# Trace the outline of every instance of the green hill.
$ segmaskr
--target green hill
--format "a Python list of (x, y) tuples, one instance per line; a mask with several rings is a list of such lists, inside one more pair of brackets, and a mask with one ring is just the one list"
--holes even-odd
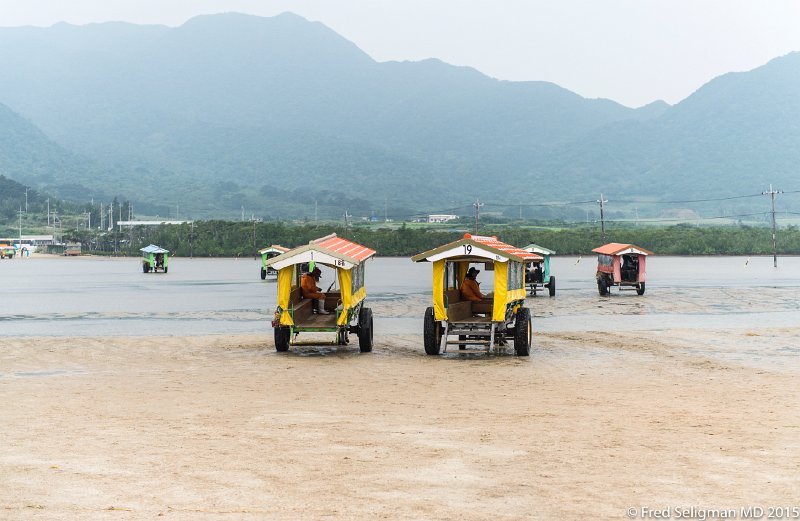
[(789, 55), (753, 71), (719, 77), (673, 108), (660, 101), (635, 110), (608, 100), (588, 100), (549, 82), (500, 82), (469, 68), (452, 66), (435, 60), (378, 63), (329, 28), (289, 13), (267, 19), (233, 13), (198, 17), (177, 28), (114, 23), (71, 26), (0, 28), (1, 101), (29, 120), (26, 125), (0, 120), (0, 132), (12, 132), (31, 152), (6, 156), (4, 167), (10, 177), (54, 193), (89, 199), (118, 195), (133, 200), (134, 208), (164, 215), (179, 205), (182, 214), (198, 218), (247, 216), (292, 217), (338, 217), (343, 213), (404, 215), (462, 207), (475, 198), (506, 203), (593, 199), (601, 192), (613, 198), (684, 196), (689, 192), (745, 194), (762, 189), (769, 182), (789, 184), (797, 156), (799, 54)]

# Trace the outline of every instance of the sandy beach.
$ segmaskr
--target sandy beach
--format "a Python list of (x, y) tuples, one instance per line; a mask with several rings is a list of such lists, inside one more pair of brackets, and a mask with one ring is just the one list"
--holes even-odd
[(797, 345), (800, 329), (699, 331), (675, 329), (668, 331), (547, 333), (536, 335), (536, 350), (529, 359), (510, 356), (425, 357), (419, 335), (400, 336), (362, 356), (355, 349), (299, 348), (288, 354), (275, 354), (270, 335), (137, 338), (10, 338), (0, 350), (0, 519), (82, 520), (167, 518), (180, 519), (626, 519), (628, 508), (733, 508), (790, 504), (800, 489), (800, 384), (793, 363), (727, 361), (710, 348), (723, 343), (754, 350)]

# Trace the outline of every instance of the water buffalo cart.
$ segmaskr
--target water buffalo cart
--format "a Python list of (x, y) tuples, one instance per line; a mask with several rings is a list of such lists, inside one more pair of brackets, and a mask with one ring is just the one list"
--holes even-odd
[(265, 280), (267, 276), (276, 277), (278, 272), (272, 267), (267, 265), (267, 261), (270, 259), (288, 251), (290, 249), (279, 245), (272, 245), (257, 251), (261, 256), (261, 268), (260, 272), (261, 280)]
[[(459, 346), (459, 352), (502, 350), (512, 341), (516, 355), (529, 356), (531, 347), (532, 329), (530, 311), (524, 304), (526, 294), (525, 281), (525, 265), (539, 256), (489, 237), (466, 234), (463, 238), (412, 257), (413, 262), (432, 262), (432, 288), (433, 305), (425, 311), (423, 328), (425, 352), (430, 355), (446, 352), (450, 346)], [(469, 287), (476, 288), (478, 267), (492, 274), (494, 286), (493, 291), (475, 301), (475, 293)]]
[(168, 263), (169, 251), (156, 245), (151, 244), (146, 247), (140, 249), (143, 255), (142, 260), (142, 269), (144, 273), (153, 272), (157, 272), (160, 270), (164, 273), (168, 273)]
[(547, 289), (550, 297), (554, 297), (556, 293), (556, 283), (555, 278), (550, 271), (550, 257), (555, 254), (555, 251), (534, 244), (530, 244), (522, 249), (536, 255), (538, 258), (526, 264), (525, 282), (529, 289), (531, 295), (535, 296), (540, 288), (542, 290)]
[[(372, 309), (365, 307), (366, 291), (364, 282), (365, 262), (377, 253), (369, 248), (331, 234), (267, 260), (266, 267), (277, 269), (277, 306), (272, 323), (276, 350), (280, 352), (287, 351), (291, 345), (300, 345), (296, 339), (302, 332), (333, 333), (333, 345), (345, 345), (349, 343), (349, 333), (357, 334), (360, 352), (371, 352), (373, 345), (373, 324)], [(319, 265), (335, 270), (335, 279), (320, 298), (303, 298), (302, 277), (313, 272)]]
[(646, 258), (654, 253), (632, 244), (610, 243), (592, 250), (599, 255), (596, 276), (598, 291), (601, 296), (608, 295), (611, 288), (616, 286), (621, 290), (635, 290), (638, 295), (643, 295), (645, 291), (646, 277)]

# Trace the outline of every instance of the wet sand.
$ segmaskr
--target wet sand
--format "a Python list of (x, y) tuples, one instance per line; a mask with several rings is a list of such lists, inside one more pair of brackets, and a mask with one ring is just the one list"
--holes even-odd
[[(538, 331), (532, 357), (469, 355), (424, 356), (419, 335), (378, 336), (374, 353), (361, 355), (356, 347), (299, 348), (282, 355), (274, 352), (271, 335), (74, 338), (6, 338), (0, 351), (0, 519), (92, 520), (185, 519), (442, 519), (624, 519), (629, 507), (739, 508), (797, 503), (800, 486), (800, 387), (796, 366), (800, 328), (735, 328), (707, 331), (665, 325), (657, 331)], [(628, 305), (637, 297), (619, 296), (615, 304)], [(406, 304), (388, 302), (381, 313)]]

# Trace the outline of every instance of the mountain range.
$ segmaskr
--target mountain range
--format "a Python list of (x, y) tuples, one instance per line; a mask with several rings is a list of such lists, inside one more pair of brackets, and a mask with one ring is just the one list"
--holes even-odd
[(82, 200), (127, 197), (141, 214), (182, 214), (197, 218), (249, 216), (279, 218), (339, 216), (345, 211), (397, 215), (458, 209), (477, 199), (511, 205), (594, 199), (601, 193), (615, 199), (692, 199), (694, 194), (725, 196), (759, 192), (770, 183), (791, 187), (800, 155), (800, 52), (780, 57), (753, 71), (722, 75), (673, 107), (659, 101), (636, 110), (604, 99), (587, 99), (549, 82), (503, 82), (466, 67), (457, 67), (432, 59), (419, 62), (378, 62), (326, 26), (289, 13), (269, 18), (232, 13), (195, 17), (179, 27), (109, 23), (72, 26), (0, 28), (0, 174), (58, 196)]

